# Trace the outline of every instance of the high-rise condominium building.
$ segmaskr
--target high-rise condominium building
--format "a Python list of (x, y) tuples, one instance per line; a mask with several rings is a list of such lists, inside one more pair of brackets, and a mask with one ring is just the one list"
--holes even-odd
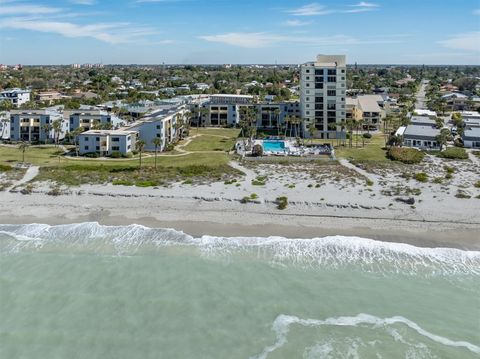
[(304, 126), (305, 136), (309, 137), (311, 132), (309, 128), (312, 123), (315, 125), (314, 137), (326, 139), (340, 137), (343, 132), (341, 130), (341, 123), (346, 119), (346, 59), (345, 55), (318, 55), (315, 62), (311, 62), (301, 65), (300, 95), (301, 107), (301, 115), (304, 120)]

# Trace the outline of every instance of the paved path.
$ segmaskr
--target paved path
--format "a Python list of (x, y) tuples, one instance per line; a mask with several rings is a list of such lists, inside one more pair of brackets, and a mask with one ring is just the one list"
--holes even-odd
[(39, 171), (39, 166), (30, 166), (22, 178), (14, 183), (11, 187), (6, 190), (9, 191), (14, 188), (18, 186), (22, 185), (30, 181), (36, 177), (38, 175)]
[(375, 179), (371, 174), (364, 170), (354, 165), (347, 160), (342, 158), (338, 160), (341, 165), (352, 170), (353, 170), (366, 178), (374, 183), (375, 183)]
[(477, 156), (473, 154), (471, 150), (467, 150), (468, 155), (470, 160), (476, 165), (480, 167), (480, 160), (478, 156), (477, 158)]

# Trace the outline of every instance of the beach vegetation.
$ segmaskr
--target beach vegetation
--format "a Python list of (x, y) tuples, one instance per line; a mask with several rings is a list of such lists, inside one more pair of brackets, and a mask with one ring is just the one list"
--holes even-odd
[(432, 182), (433, 183), (438, 184), (442, 184), (443, 182), (443, 178), (439, 177), (437, 177), (433, 179)]
[(476, 182), (474, 184), (475, 189), (476, 188), (480, 188), (480, 180)]
[(448, 174), (453, 174), (455, 171), (456, 170), (452, 167), (446, 165), (445, 164), (444, 169)]
[(366, 181), (366, 185), (369, 186), (373, 186), (374, 182), (372, 180), (368, 179)]
[(448, 180), (453, 178), (453, 177), (452, 173), (446, 173), (445, 178), (446, 179)]
[(263, 186), (265, 185), (267, 180), (267, 176), (258, 176), (250, 182), (252, 183), (250, 184), (257, 186)]
[(456, 198), (463, 199), (470, 199), (471, 197), (471, 195), (464, 191), (460, 189), (459, 189), (455, 195)]
[(277, 209), (282, 210), (283, 210), (287, 207), (288, 203), (288, 198), (285, 196), (281, 196), (276, 198)]
[(5, 172), (12, 171), (13, 167), (9, 165), (4, 164), (0, 164), (0, 172)]
[(118, 180), (113, 180), (112, 183), (114, 185), (133, 186), (134, 184), (135, 183), (129, 180), (123, 179), (116, 179)]
[(412, 148), (398, 147), (393, 147), (388, 150), (388, 157), (393, 160), (401, 162), (407, 164), (416, 164), (421, 162), (424, 158), (425, 154), (418, 150)]
[(468, 155), (465, 149), (457, 147), (450, 147), (445, 150), (438, 153), (438, 156), (443, 158), (452, 159), (459, 159), (463, 160), (468, 159)]
[(419, 172), (414, 175), (415, 180), (419, 181), (417, 182), (422, 182), (424, 183), (428, 181), (428, 175), (424, 172)]

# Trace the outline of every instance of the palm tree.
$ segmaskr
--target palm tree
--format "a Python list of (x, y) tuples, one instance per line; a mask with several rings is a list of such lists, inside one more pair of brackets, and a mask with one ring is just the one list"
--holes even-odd
[(49, 135), (52, 128), (50, 124), (48, 123), (47, 123), (42, 126), (42, 130), (44, 131), (45, 137), (45, 143), (46, 145), (49, 138)]
[(78, 151), (78, 136), (83, 132), (83, 128), (82, 127), (78, 127), (78, 128), (71, 132), (72, 137), (73, 137), (75, 149), (76, 154), (77, 158), (79, 154)]
[(26, 162), (25, 161), (25, 155), (26, 149), (31, 145), (27, 142), (24, 141), (20, 143), (19, 148), (22, 152), (22, 163)]
[(142, 168), (142, 153), (146, 144), (145, 141), (141, 140), (140, 140), (135, 143), (136, 150), (139, 152), (139, 168)]
[(274, 111), (274, 115), (276, 119), (277, 136), (279, 136), (280, 128), (280, 114), (281, 112), (279, 108), (276, 108)]
[(60, 119), (56, 119), (58, 120), (53, 121), (52, 126), (54, 133), (54, 135), (56, 146), (58, 146), (59, 138), (60, 134), (62, 131), (62, 122)]
[(159, 146), (160, 148), (162, 144), (162, 140), (161, 139), (157, 137), (152, 140), (152, 143), (155, 147), (155, 165), (154, 165), (156, 170), (157, 168), (157, 151)]
[(292, 117), (290, 115), (286, 115), (288, 116), (285, 116), (284, 120), (285, 124), (285, 138), (287, 137), (287, 133), (289, 125), (290, 125), (291, 119)]
[(0, 136), (0, 139), (2, 139), (9, 123), (10, 121), (6, 116), (4, 117), (5, 112), (0, 112), (0, 116), (1, 120), (0, 121), (2, 125), (2, 132)]
[(313, 139), (315, 136), (317, 132), (317, 131), (314, 121), (310, 122), (308, 126), (308, 130), (310, 138), (310, 142), (313, 143)]

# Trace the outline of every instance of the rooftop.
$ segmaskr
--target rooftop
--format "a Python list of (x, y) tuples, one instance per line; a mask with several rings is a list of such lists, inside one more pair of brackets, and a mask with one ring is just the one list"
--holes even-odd
[(440, 130), (431, 126), (430, 126), (408, 125), (404, 132), (404, 136), (414, 136), (431, 137), (435, 137), (440, 134)]
[(96, 135), (103, 136), (112, 135), (117, 136), (128, 135), (132, 134), (137, 133), (136, 131), (118, 130), (90, 130), (82, 133), (79, 135)]

